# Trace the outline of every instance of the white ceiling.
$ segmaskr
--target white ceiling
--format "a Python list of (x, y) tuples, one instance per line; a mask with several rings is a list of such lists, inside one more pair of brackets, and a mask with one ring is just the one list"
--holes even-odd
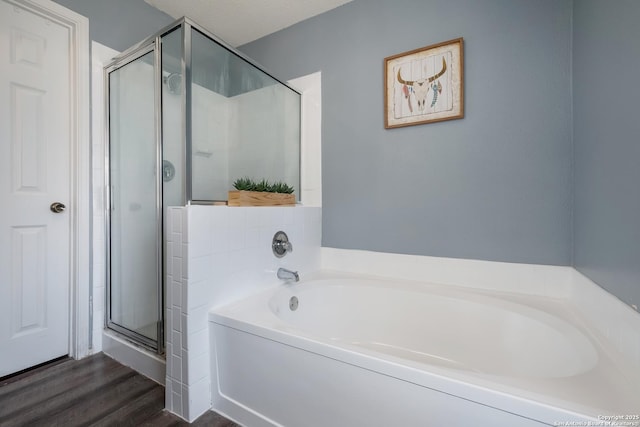
[(175, 18), (189, 17), (226, 42), (235, 47), (260, 38), (311, 17), (335, 8), (353, 0), (179, 0), (144, 0), (149, 4)]

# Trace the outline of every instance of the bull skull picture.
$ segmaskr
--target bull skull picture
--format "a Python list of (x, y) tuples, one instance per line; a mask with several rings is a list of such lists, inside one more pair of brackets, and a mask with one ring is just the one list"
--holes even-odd
[[(432, 76), (425, 79), (415, 80), (404, 80), (401, 76), (401, 68), (398, 69), (397, 78), (398, 82), (406, 87), (411, 88), (411, 92), (413, 93), (417, 103), (419, 112), (423, 112), (425, 109), (426, 98), (429, 92), (429, 89), (433, 88), (434, 96), (431, 106), (433, 107), (437, 101), (437, 94), (442, 91), (442, 87), (437, 81), (435, 85), (430, 85), (444, 75), (447, 69), (447, 64), (444, 57), (442, 59), (442, 69), (437, 73)], [(411, 102), (409, 98), (409, 91), (405, 89), (404, 92), (405, 97), (409, 103), (410, 110), (412, 111)]]
[(388, 56), (384, 60), (384, 125), (386, 129), (464, 118), (464, 66), (463, 37)]

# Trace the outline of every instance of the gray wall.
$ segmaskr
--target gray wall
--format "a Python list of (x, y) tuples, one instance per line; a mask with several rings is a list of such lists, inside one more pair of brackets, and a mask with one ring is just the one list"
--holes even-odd
[(640, 3), (636, 0), (619, 0), (614, 3), (601, 0), (581, 0), (574, 3), (574, 52), (573, 57), (574, 79), (575, 210), (574, 219), (574, 258), (576, 268), (627, 303), (640, 305), (640, 121), (637, 104), (640, 99), (640, 87), (638, 83), (638, 73), (640, 69)]
[[(614, 3), (601, 0), (455, 0), (411, 1), (358, 0), (241, 48), (284, 80), (320, 70), (323, 74), (323, 168), (324, 201), (323, 245), (429, 255), (554, 264), (572, 264), (581, 271), (628, 303), (640, 304), (640, 172), (639, 124), (633, 102), (640, 98), (637, 73), (640, 68), (640, 3), (635, 0), (619, 0)], [(393, 54), (460, 36), (465, 37), (466, 117), (462, 120), (391, 130), (383, 130), (382, 83), (382, 58)], [(54, 0), (90, 18), (91, 39), (122, 51), (174, 21), (142, 0)]]
[(90, 22), (90, 39), (121, 52), (157, 32), (174, 21), (172, 17), (147, 4), (142, 0), (52, 0), (88, 18)]
[[(322, 70), (323, 137), (323, 246), (449, 257), (566, 265), (571, 264), (571, 112), (570, 77), (572, 1), (568, 0), (395, 0), (357, 0), (240, 48), (278, 76), (287, 79)], [(465, 119), (389, 130), (383, 129), (383, 57), (462, 36), (465, 40)]]

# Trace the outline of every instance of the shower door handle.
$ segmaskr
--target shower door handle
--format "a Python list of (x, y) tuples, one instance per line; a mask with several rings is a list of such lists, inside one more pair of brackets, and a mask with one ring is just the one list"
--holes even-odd
[(54, 213), (61, 213), (65, 211), (66, 207), (63, 203), (59, 202), (55, 202), (50, 205), (50, 210)]

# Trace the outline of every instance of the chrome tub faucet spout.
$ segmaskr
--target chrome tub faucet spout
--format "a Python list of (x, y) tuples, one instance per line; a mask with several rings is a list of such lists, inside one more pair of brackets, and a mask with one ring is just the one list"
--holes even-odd
[(283, 268), (279, 268), (277, 272), (277, 276), (279, 279), (286, 280), (292, 280), (296, 282), (300, 281), (299, 280), (299, 275), (297, 271), (293, 271)]

